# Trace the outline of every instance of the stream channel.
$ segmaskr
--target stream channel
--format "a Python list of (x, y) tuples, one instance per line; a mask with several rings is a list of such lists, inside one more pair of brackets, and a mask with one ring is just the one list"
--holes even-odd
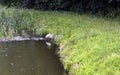
[(60, 59), (56, 53), (56, 52), (55, 48), (48, 49), (45, 43), (45, 41), (36, 41), (31, 40), (27, 41), (22, 41), (16, 42), (18, 41), (6, 42), (0, 42), (0, 75), (67, 75), (63, 68), (62, 64), (61, 64), (59, 59)]

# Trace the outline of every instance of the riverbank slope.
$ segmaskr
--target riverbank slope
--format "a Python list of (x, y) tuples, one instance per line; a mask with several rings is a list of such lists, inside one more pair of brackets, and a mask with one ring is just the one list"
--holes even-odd
[(23, 9), (8, 8), (1, 6), (0, 7), (0, 38), (8, 37), (9, 38), (19, 34), (24, 36), (30, 34), (45, 36), (48, 33), (53, 33), (55, 37), (56, 43), (59, 44), (60, 48), (59, 54), (61, 58), (60, 58), (63, 64), (65, 69), (69, 71), (70, 75), (119, 75), (120, 73), (120, 24), (120, 19), (108, 19), (88, 14), (80, 14), (71, 12), (53, 11), (42, 11)]

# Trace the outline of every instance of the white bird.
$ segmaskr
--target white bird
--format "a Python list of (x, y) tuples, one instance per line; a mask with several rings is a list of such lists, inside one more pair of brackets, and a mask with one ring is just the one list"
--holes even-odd
[(45, 41), (48, 48), (50, 49), (52, 45), (54, 38), (52, 34), (50, 33), (45, 36)]
[(53, 38), (54, 38), (52, 34), (51, 35), (50, 33), (46, 35), (45, 38), (48, 42), (49, 41), (53, 40)]

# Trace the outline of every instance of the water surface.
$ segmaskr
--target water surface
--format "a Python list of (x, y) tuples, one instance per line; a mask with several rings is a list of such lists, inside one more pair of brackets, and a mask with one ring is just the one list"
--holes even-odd
[(59, 58), (56, 54), (55, 52), (55, 48), (48, 49), (44, 41), (39, 42), (37, 41), (38, 42), (32, 41), (23, 41), (21, 42), (12, 42), (0, 43), (0, 75), (66, 75), (62, 66), (59, 60)]

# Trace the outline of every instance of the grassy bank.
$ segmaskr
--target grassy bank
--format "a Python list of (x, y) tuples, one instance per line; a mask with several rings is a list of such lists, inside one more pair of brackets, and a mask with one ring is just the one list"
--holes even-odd
[(0, 38), (7, 37), (11, 37), (15, 35), (25, 35), (30, 34), (45, 35), (50, 32), (54, 34), (55, 38), (55, 39), (60, 46), (60, 50), (59, 53), (65, 69), (69, 70), (70, 75), (120, 75), (120, 25), (119, 18), (117, 19), (106, 19), (104, 18), (91, 15), (80, 14), (69, 12), (62, 12), (52, 11), (54, 12), (46, 11), (37, 11), (33, 10), (21, 9), (10, 8), (6, 9), (5, 7), (0, 6)]

